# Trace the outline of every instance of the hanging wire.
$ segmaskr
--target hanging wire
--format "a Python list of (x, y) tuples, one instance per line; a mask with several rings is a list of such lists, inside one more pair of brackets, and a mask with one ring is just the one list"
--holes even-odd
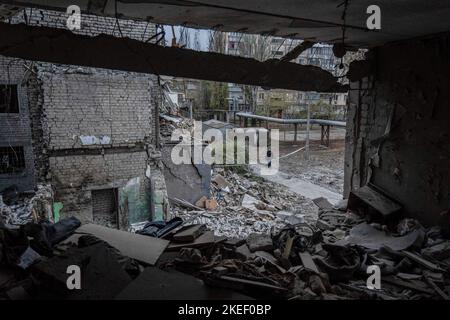
[(117, 0), (115, 0), (115, 16), (116, 24), (118, 28), (121, 38), (123, 38), (122, 30), (121, 30), (119, 21), (118, 16), (117, 4)]
[(272, 60), (274, 58), (276, 54), (280, 49), (283, 45), (286, 40), (286, 38), (284, 38), (282, 42), (277, 49), (273, 54), (272, 56)]
[[(343, 0), (345, 1), (338, 6), (338, 7), (343, 5), (344, 6), (343, 11), (341, 17), (342, 22), (343, 20), (342, 27), (342, 48), (345, 48), (345, 43), (346, 25), (346, 19), (347, 11), (349, 3), (349, 0)], [(340, 69), (344, 69), (343, 58), (342, 56), (341, 58), (341, 62), (339, 66)]]

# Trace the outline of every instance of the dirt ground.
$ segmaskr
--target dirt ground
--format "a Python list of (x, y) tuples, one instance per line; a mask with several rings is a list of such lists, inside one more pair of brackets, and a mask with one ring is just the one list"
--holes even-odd
[[(301, 151), (287, 157), (280, 159), (280, 171), (293, 177), (305, 180), (334, 192), (343, 194), (344, 172), (344, 155), (345, 145), (343, 131), (345, 135), (345, 129), (332, 129), (330, 135), (330, 147), (327, 148), (320, 145), (320, 140), (315, 140), (315, 133), (311, 135), (314, 140), (310, 140), (310, 157), (309, 162), (305, 156), (305, 152)], [(304, 141), (298, 141), (294, 145), (292, 141), (288, 142), (280, 141), (280, 157), (296, 150), (306, 145)]]

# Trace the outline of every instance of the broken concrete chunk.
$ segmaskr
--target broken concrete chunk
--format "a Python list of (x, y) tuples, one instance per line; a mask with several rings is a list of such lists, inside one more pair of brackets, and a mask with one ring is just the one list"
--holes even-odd
[(247, 244), (251, 252), (260, 251), (272, 251), (273, 249), (273, 243), (271, 237), (267, 235), (261, 234), (251, 233), (247, 239)]
[(173, 241), (178, 242), (192, 242), (202, 234), (203, 234), (206, 229), (206, 226), (202, 224), (197, 224), (199, 225), (193, 225), (188, 228), (177, 233), (172, 237)]
[(223, 189), (231, 187), (231, 185), (222, 175), (218, 174), (213, 178), (212, 182), (213, 181), (220, 189)]
[(399, 251), (413, 247), (421, 247), (424, 240), (424, 231), (421, 229), (417, 229), (406, 235), (401, 237), (394, 237), (389, 235), (385, 232), (376, 229), (366, 223), (362, 223), (352, 228), (348, 237), (338, 242), (339, 245), (352, 244), (359, 245), (371, 249), (379, 249), (385, 246), (394, 250)]
[(217, 209), (218, 205), (218, 204), (217, 200), (213, 199), (207, 199), (205, 202), (205, 208), (210, 211)]
[(202, 208), (205, 208), (205, 203), (208, 198), (206, 196), (202, 196), (200, 199), (195, 202), (195, 206)]
[(316, 223), (316, 227), (320, 229), (321, 230), (330, 230), (334, 229), (334, 226), (333, 226), (325, 221), (318, 219)]
[(245, 243), (245, 239), (233, 238), (227, 238), (225, 242), (224, 241), (224, 245), (228, 246), (232, 246), (236, 247), (240, 246)]
[(392, 200), (379, 192), (370, 186), (367, 185), (362, 187), (357, 190), (350, 192), (348, 203), (348, 209), (349, 209), (355, 212), (359, 212), (362, 211), (366, 213), (376, 213), (381, 216), (385, 217), (400, 211), (401, 207), (398, 203)]
[(244, 244), (235, 249), (237, 250), (234, 252), (242, 259), (246, 260), (250, 259), (254, 257), (254, 254), (251, 253), (248, 246), (245, 244)]
[(327, 210), (332, 209), (333, 205), (325, 198), (324, 197), (320, 197), (312, 200), (314, 204), (316, 204), (319, 208), (320, 209)]
[[(169, 241), (128, 232), (114, 229), (92, 224), (86, 224), (77, 229), (77, 233), (82, 233), (91, 234), (106, 242), (120, 251), (124, 255), (142, 262), (152, 265), (154, 265), (164, 250), (168, 246)], [(70, 238), (66, 240), (69, 241)]]
[(248, 209), (253, 210), (257, 210), (256, 206), (260, 201), (254, 197), (247, 194), (245, 194), (242, 200), (241, 206)]
[(306, 251), (304, 252), (299, 252), (299, 256), (301, 260), (304, 267), (309, 270), (312, 271), (317, 274), (319, 273), (319, 271), (310, 254)]
[(187, 242), (177, 243), (179, 242), (171, 242), (167, 249), (165, 250), (170, 251), (178, 250), (182, 248), (196, 248), (208, 246), (215, 243), (216, 242), (216, 238), (214, 237), (214, 233), (211, 231), (206, 231), (193, 241)]
[(33, 264), (37, 262), (41, 259), (41, 255), (40, 255), (30, 247), (29, 246), (21, 256), (20, 255), (19, 261), (17, 265), (18, 266), (23, 269), (26, 269)]

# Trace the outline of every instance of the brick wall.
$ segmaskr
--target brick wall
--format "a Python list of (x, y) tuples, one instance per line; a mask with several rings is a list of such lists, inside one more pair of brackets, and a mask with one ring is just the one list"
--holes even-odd
[(135, 177), (144, 177), (146, 168), (147, 153), (143, 151), (142, 152), (124, 153), (117, 153), (101, 155), (77, 155), (50, 157), (50, 171), (52, 178), (52, 184), (55, 190), (55, 199), (64, 204), (63, 216), (68, 216), (75, 215), (84, 222), (92, 221), (92, 199), (91, 190), (111, 188), (120, 188), (125, 186), (129, 180)]
[(27, 93), (28, 85), (25, 76), (25, 61), (18, 59), (7, 58), (0, 55), (0, 85), (5, 84), (17, 84), (19, 108), (19, 113), (0, 113), (0, 146), (23, 146), (25, 157), (25, 169), (23, 172), (14, 174), (0, 174), (0, 191), (7, 187), (14, 185), (17, 186), (20, 191), (31, 190), (34, 188), (35, 179), (34, 174), (34, 160), (31, 139), (30, 118), (28, 106), (28, 97)]
[[(146, 151), (147, 145), (155, 142), (155, 104), (159, 100), (156, 85), (156, 76), (152, 75), (74, 66), (39, 63), (34, 63), (32, 73), (23, 92), (24, 105), (29, 104), (30, 113), (26, 115), (30, 150), (35, 150), (38, 179), (50, 181), (55, 189), (55, 201), (62, 202), (63, 206), (61, 213), (63, 217), (73, 215), (78, 217), (84, 222), (92, 222), (92, 190), (111, 188), (118, 188), (121, 195), (121, 215), (119, 223), (121, 228), (127, 228), (129, 212), (144, 212), (147, 207), (148, 183), (145, 176), (148, 157)], [(94, 36), (101, 33), (129, 37), (139, 40), (146, 40), (155, 33), (154, 25), (143, 22), (119, 20), (120, 32), (116, 19), (82, 14), (82, 28), (75, 33)], [(57, 28), (66, 28), (66, 14), (62, 12), (26, 9), (11, 19), (12, 24), (26, 22), (31, 25), (39, 25)], [(17, 79), (22, 79), (23, 70), (15, 69), (11, 71)], [(88, 137), (97, 139), (94, 144), (81, 138)], [(17, 69), (23, 64), (24, 60), (17, 60)], [(5, 66), (0, 64), (0, 69), (4, 75)], [(33, 149), (29, 140), (33, 135)], [(103, 139), (100, 145), (98, 139)]]
[(90, 72), (81, 71), (74, 68), (49, 70), (48, 65), (39, 69), (40, 80), (42, 81), (44, 111), (46, 115), (48, 143), (48, 147), (52, 150), (91, 147), (82, 143), (81, 136), (109, 137), (107, 145), (114, 146), (127, 146), (141, 144), (150, 140), (153, 129), (151, 125), (152, 113), (152, 80), (150, 75), (117, 72), (104, 70), (89, 70)]

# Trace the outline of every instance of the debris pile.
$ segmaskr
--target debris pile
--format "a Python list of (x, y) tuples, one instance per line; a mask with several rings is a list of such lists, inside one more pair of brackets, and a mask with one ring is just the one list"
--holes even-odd
[(192, 136), (194, 128), (194, 120), (192, 119), (175, 117), (165, 116), (160, 123), (160, 135), (161, 135), (163, 139), (170, 139), (171, 136), (175, 129), (181, 129), (182, 131), (189, 132)]
[(194, 204), (179, 201), (171, 206), (172, 214), (183, 219), (186, 224), (204, 224), (218, 236), (237, 237), (244, 238), (253, 233), (260, 233), (269, 234), (274, 230), (280, 229), (287, 223), (291, 223), (316, 220), (317, 210), (312, 201), (301, 196), (276, 183), (269, 182), (247, 171), (239, 172), (231, 170), (215, 169), (216, 173), (212, 178), (211, 187), (211, 198), (203, 197)]
[[(410, 219), (399, 220), (394, 227), (381, 223), (367, 221), (367, 217), (332, 208), (321, 198), (318, 219), (314, 222), (301, 221), (285, 222), (282, 227), (269, 233), (250, 233), (246, 238), (218, 236), (204, 224), (190, 224), (178, 217), (166, 222), (149, 222), (136, 234), (92, 224), (80, 225), (76, 218), (65, 219), (55, 224), (46, 222), (32, 223), (13, 228), (2, 225), (0, 229), (0, 298), (13, 299), (37, 298), (80, 299), (242, 299), (274, 298), (279, 299), (330, 299), (334, 300), (365, 299), (395, 300), (400, 299), (449, 299), (450, 289), (450, 240), (446, 239), (438, 227), (424, 228), (418, 221)], [(80, 284), (83, 290), (70, 290), (67, 286), (67, 268), (71, 265), (80, 266), (83, 277)], [(375, 280), (370, 280), (373, 271)]]
[[(187, 244), (177, 246), (179, 250), (177, 257), (164, 265), (201, 278), (209, 285), (236, 290), (253, 298), (322, 299), (344, 300), (349, 299), (379, 299), (384, 300), (407, 299), (449, 299), (450, 289), (450, 241), (445, 239), (438, 227), (426, 229), (415, 220), (409, 219), (400, 220), (395, 230), (389, 230), (387, 226), (376, 223), (367, 223), (364, 218), (349, 212), (344, 212), (334, 209), (320, 209), (318, 220), (313, 224), (302, 222), (291, 224), (272, 234), (261, 234), (254, 233), (245, 238), (209, 237), (210, 243), (199, 241), (208, 231), (204, 225), (181, 226), (174, 231), (192, 235)], [(368, 279), (374, 268), (379, 268), (379, 278), (372, 283)], [(177, 234), (165, 238), (178, 241)]]
[(5, 189), (0, 196), (0, 221), (7, 225), (22, 225), (34, 221), (38, 221), (42, 219), (51, 219), (52, 213), (53, 192), (50, 185), (38, 184), (36, 192), (20, 193), (13, 187)]

